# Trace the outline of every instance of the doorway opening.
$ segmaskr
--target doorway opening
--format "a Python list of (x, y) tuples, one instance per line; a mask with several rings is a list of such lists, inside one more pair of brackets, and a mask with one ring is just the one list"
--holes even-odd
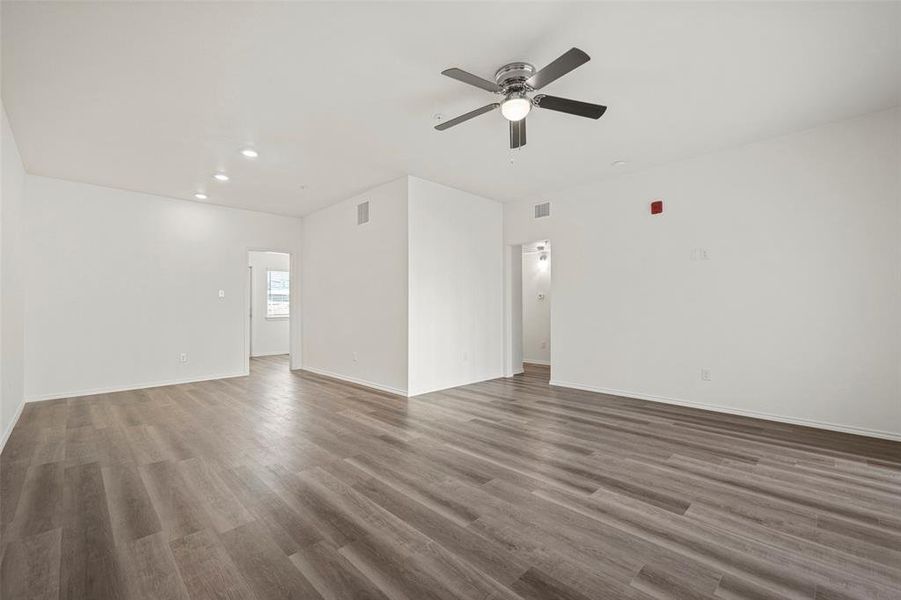
[(249, 250), (248, 257), (247, 331), (245, 353), (248, 363), (248, 370), (259, 368), (276, 368), (290, 370), (291, 334), (291, 285), (291, 254), (277, 251)]
[(537, 379), (547, 383), (550, 379), (551, 354), (551, 241), (545, 240), (522, 244), (522, 360), (524, 377)]

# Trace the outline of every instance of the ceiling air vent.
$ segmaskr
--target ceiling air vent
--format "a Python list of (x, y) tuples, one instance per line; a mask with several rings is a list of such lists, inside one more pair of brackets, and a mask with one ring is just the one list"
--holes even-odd
[(369, 212), (369, 201), (365, 201), (357, 205), (357, 225), (360, 225), (368, 223), (370, 219)]
[(534, 218), (542, 218), (550, 216), (550, 202), (543, 203), (534, 205)]

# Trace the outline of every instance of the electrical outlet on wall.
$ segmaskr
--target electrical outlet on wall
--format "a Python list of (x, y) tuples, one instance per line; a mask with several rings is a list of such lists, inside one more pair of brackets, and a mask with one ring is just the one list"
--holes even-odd
[(704, 368), (702, 368), (700, 372), (700, 379), (703, 381), (711, 381), (711, 373), (710, 369)]
[(355, 352), (352, 353), (352, 358), (353, 362), (358, 362), (358, 354)]
[(181, 353), (179, 356), (179, 361), (182, 363), (187, 363), (188, 360), (187, 355), (186, 353)]

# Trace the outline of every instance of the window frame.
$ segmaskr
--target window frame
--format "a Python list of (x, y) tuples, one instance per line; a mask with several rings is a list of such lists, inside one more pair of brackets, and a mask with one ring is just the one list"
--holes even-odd
[[(274, 321), (279, 320), (286, 320), (290, 319), (290, 282), (291, 278), (289, 270), (272, 268), (266, 268), (266, 304), (265, 319)], [(287, 276), (288, 284), (288, 314), (280, 315), (270, 315), (271, 279), (271, 273), (283, 273)]]

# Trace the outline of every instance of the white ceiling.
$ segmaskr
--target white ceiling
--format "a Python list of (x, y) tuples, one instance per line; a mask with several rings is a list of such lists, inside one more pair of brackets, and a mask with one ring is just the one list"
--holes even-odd
[[(166, 3), (2, 2), (2, 96), (28, 172), (187, 199), (199, 188), (209, 194), (208, 202), (291, 215), (301, 215), (407, 173), (501, 200), (545, 196), (568, 186), (901, 104), (900, 3), (823, 3), (570, 4), (566, 3)], [(494, 96), (439, 75), (453, 65), (488, 78), (505, 62), (524, 59), (540, 67), (574, 45), (586, 51), (593, 60), (541, 91), (610, 106), (599, 122), (539, 109), (528, 118), (528, 145), (520, 152), (509, 151), (506, 121), (496, 112), (441, 133), (433, 130), (435, 112), (452, 117), (493, 101)], [(240, 157), (238, 150), (249, 142), (261, 152), (255, 162)], [(233, 179), (224, 185), (209, 178), (216, 169), (225, 169)], [(619, 158), (630, 161), (624, 168), (610, 165)]]

